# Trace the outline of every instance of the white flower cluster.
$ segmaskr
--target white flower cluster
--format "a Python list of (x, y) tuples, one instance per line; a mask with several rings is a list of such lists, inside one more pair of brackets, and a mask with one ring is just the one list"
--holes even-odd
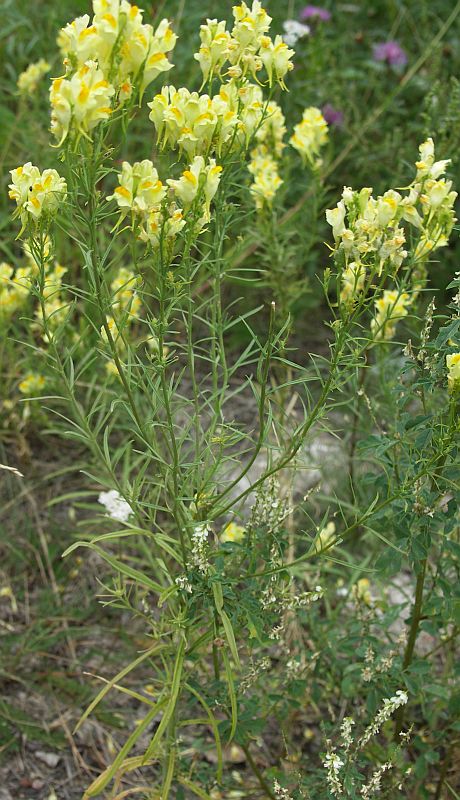
[(126, 500), (122, 497), (118, 491), (113, 489), (106, 492), (100, 492), (98, 499), (99, 503), (104, 506), (109, 516), (113, 519), (120, 522), (128, 522), (129, 518), (133, 512), (131, 507)]
[(340, 774), (345, 762), (339, 757), (335, 750), (331, 748), (328, 751), (324, 759), (323, 764), (327, 772), (326, 779), (330, 790), (333, 795), (338, 796), (342, 795), (343, 789)]
[(290, 19), (283, 22), (284, 33), (283, 38), (285, 42), (288, 46), (294, 46), (298, 40), (310, 35), (310, 27), (293, 19)]
[(208, 553), (208, 539), (210, 531), (208, 524), (205, 523), (201, 524), (195, 525), (191, 536), (192, 548), (192, 562), (203, 575), (207, 574), (209, 568)]
[(364, 732), (363, 736), (359, 740), (358, 745), (359, 749), (366, 745), (374, 735), (378, 733), (385, 722), (391, 717), (395, 710), (408, 703), (408, 694), (403, 690), (397, 690), (394, 696), (383, 699), (383, 705), (371, 723)]
[(280, 36), (276, 36), (274, 42), (267, 34), (270, 28), (271, 18), (258, 0), (254, 0), (250, 9), (245, 2), (233, 7), (234, 24), (231, 32), (226, 30), (226, 22), (209, 19), (200, 28), (201, 47), (195, 55), (203, 74), (203, 84), (215, 75), (221, 76), (224, 66), (227, 66), (226, 74), (237, 79), (250, 75), (254, 78), (265, 67), (270, 87), (276, 81), (285, 89), (284, 78), (293, 67), (291, 59), (294, 53)]

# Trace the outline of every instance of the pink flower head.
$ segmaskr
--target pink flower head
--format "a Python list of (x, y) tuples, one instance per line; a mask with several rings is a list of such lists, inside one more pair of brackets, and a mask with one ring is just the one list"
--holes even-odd
[(408, 60), (406, 53), (396, 41), (388, 41), (388, 42), (377, 44), (373, 46), (373, 57), (375, 61), (384, 62), (388, 63), (391, 66), (404, 66)]
[(344, 116), (343, 112), (335, 108), (329, 103), (328, 103), (323, 106), (322, 111), (323, 116), (326, 121), (328, 125), (332, 126), (341, 127), (344, 121)]
[(326, 22), (331, 19), (331, 13), (326, 9), (313, 5), (306, 5), (302, 10), (300, 14), (300, 20), (318, 20)]

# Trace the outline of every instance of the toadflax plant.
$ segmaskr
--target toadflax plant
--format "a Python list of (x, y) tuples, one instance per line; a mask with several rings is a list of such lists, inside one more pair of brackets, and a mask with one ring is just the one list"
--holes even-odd
[[(317, 567), (339, 543), (379, 528), (379, 521), (391, 510), (406, 514), (415, 484), (435, 508), (446, 489), (441, 477), (452, 462), (460, 361), (453, 325), (432, 360), (426, 354), (416, 368), (429, 371), (425, 394), (442, 385), (443, 404), (437, 411), (435, 437), (413, 445), (420, 456), (414, 471), (404, 452), (404, 439), (396, 437), (384, 450), (375, 491), (358, 493), (356, 456), (359, 443), (360, 407), (367, 400), (368, 374), (375, 364), (383, 370), (401, 319), (416, 315), (429, 279), (429, 257), (447, 244), (455, 221), (453, 205), (457, 196), (444, 176), (448, 162), (435, 160), (434, 143), (430, 138), (421, 147), (413, 183), (375, 198), (371, 189), (345, 189), (337, 206), (326, 213), (332, 229), (331, 265), (322, 278), (328, 329), (327, 350), (307, 356), (289, 353), (293, 323), (272, 301), (267, 308), (254, 297), (251, 309), (241, 313), (227, 285), (239, 272), (230, 258), (247, 194), (259, 215), (270, 212), (281, 181), (286, 122), (276, 98), (285, 90), (294, 54), (280, 36), (269, 36), (271, 19), (257, 0), (233, 8), (233, 22), (209, 20), (201, 28), (197, 59), (203, 82), (195, 90), (166, 83), (155, 95), (152, 87), (171, 70), (176, 36), (166, 19), (154, 28), (125, 0), (94, 0), (92, 20), (87, 14), (70, 23), (59, 34), (65, 74), (51, 82), (51, 129), (61, 169), (41, 169), (29, 163), (12, 170), (10, 197), (16, 204), (29, 265), (19, 274), (7, 273), (8, 292), (15, 292), (13, 305), (33, 299), (37, 354), (45, 355), (45, 376), (29, 376), (23, 391), (45, 389), (60, 432), (88, 448), (88, 480), (98, 485), (99, 513), (93, 518), (104, 532), (69, 547), (90, 547), (116, 574), (113, 583), (104, 584), (105, 601), (130, 611), (141, 620), (150, 644), (114, 678), (107, 682), (82, 717), (82, 722), (114, 686), (140, 702), (145, 713), (110, 764), (87, 789), (85, 799), (99, 796), (112, 786), (115, 795), (125, 774), (144, 769), (153, 797), (185, 796), (184, 791), (206, 798), (223, 783), (223, 749), (227, 743), (238, 741), (264, 794), (275, 795), (249, 748), (278, 705), (250, 689), (257, 682), (258, 665), (285, 646), (289, 655), (303, 646), (298, 636), (311, 607), (323, 603)], [(350, 480), (334, 511), (336, 520), (316, 523), (308, 498), (295, 491), (295, 476), (304, 461), (306, 442), (320, 430), (332, 427), (339, 409), (348, 405), (353, 419), (348, 441)], [(319, 110), (307, 106), (289, 141), (317, 178), (328, 126)], [(193, 759), (182, 745), (183, 729), (204, 727), (213, 733), (217, 763), (212, 773), (195, 778)], [(130, 159), (130, 127), (138, 116), (151, 120), (151, 142), (145, 143), (145, 159)], [(343, 759), (328, 749), (325, 790), (339, 795)], [(55, 260), (60, 237), (73, 244), (77, 265), (64, 285), (64, 268)], [(151, 690), (147, 696), (122, 685), (126, 677), (142, 665), (151, 672)], [(418, 587), (403, 669), (410, 666), (421, 615)], [(235, 407), (240, 397), (255, 410), (248, 421), (235, 416)], [(243, 348), (235, 348), (233, 336), (237, 324), (247, 335)], [(422, 398), (423, 379), (415, 383), (416, 402), (430, 405), (430, 398)], [(419, 553), (405, 539), (396, 549), (405, 554)], [(415, 555), (414, 567), (419, 577), (426, 570)], [(428, 353), (428, 329), (419, 353)]]

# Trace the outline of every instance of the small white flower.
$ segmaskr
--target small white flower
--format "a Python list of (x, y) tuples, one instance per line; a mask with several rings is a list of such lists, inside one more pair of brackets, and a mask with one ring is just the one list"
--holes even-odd
[(294, 46), (298, 40), (310, 34), (310, 27), (301, 23), (296, 20), (290, 20), (283, 21), (284, 36), (283, 37), (284, 42), (289, 46)]
[(107, 492), (101, 492), (99, 495), (98, 502), (105, 507), (108, 514), (111, 518), (120, 522), (127, 522), (133, 512), (131, 507), (124, 498), (123, 499), (117, 490), (111, 490)]

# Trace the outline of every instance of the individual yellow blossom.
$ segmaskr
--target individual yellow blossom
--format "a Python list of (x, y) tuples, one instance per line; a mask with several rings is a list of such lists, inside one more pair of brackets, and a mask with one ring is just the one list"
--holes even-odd
[(352, 594), (356, 601), (361, 602), (368, 606), (372, 605), (372, 601), (371, 586), (370, 581), (366, 578), (361, 578), (353, 585), (352, 590)]
[(281, 109), (276, 102), (270, 101), (265, 107), (264, 115), (255, 131), (255, 138), (258, 145), (265, 145), (270, 153), (276, 157), (280, 157), (285, 146), (284, 140), (284, 136), (286, 132), (285, 119)]
[(169, 242), (169, 249), (170, 249), (176, 237), (186, 224), (182, 210), (177, 208), (173, 202), (168, 209), (152, 211), (146, 218), (140, 233), (140, 239), (155, 248), (159, 246), (160, 241)]
[(21, 393), (25, 395), (33, 396), (39, 394), (45, 386), (46, 382), (45, 377), (37, 373), (28, 373), (19, 384), (18, 388)]
[(17, 85), (19, 92), (23, 95), (31, 95), (35, 93), (39, 83), (44, 76), (50, 69), (50, 64), (42, 58), (40, 60), (29, 65), (26, 70), (21, 73), (18, 78)]
[(185, 170), (179, 180), (168, 179), (167, 183), (174, 191), (176, 196), (184, 206), (184, 211), (188, 210), (197, 197), (201, 198), (202, 202), (202, 216), (204, 224), (210, 221), (210, 208), (211, 202), (217, 191), (221, 177), (222, 167), (216, 164), (215, 159), (209, 159), (207, 164), (202, 156), (196, 156), (190, 165), (189, 169)]
[(319, 154), (321, 149), (326, 143), (328, 139), (328, 125), (320, 110), (314, 107), (308, 107), (303, 111), (302, 121), (294, 127), (294, 133), (290, 140), (290, 144), (298, 151), (304, 161), (307, 161), (313, 168), (318, 166), (322, 163)]
[(234, 6), (232, 10), (235, 22), (232, 32), (232, 37), (241, 44), (246, 47), (249, 45), (258, 46), (260, 42), (260, 38), (268, 31), (272, 20), (271, 18), (258, 0), (254, 0), (250, 9), (244, 1), (239, 6)]
[(363, 291), (365, 281), (366, 273), (364, 266), (358, 262), (350, 262), (343, 271), (341, 277), (341, 285), (340, 298), (341, 302), (348, 306), (352, 304), (356, 300), (358, 295)]
[(267, 72), (269, 84), (271, 87), (275, 79), (279, 83), (282, 88), (286, 88), (284, 81), (286, 74), (294, 68), (291, 59), (295, 52), (289, 48), (280, 35), (276, 35), (274, 42), (267, 36), (262, 37), (259, 55)]
[(86, 136), (102, 121), (108, 119), (112, 113), (111, 102), (116, 90), (105, 78), (96, 61), (90, 60), (80, 67), (70, 79), (61, 77), (53, 80), (50, 90), (50, 100), (52, 109), (51, 122), (51, 130), (62, 144), (69, 133), (72, 124), (77, 132)]
[(167, 191), (159, 179), (157, 171), (150, 160), (146, 159), (141, 162), (137, 162), (132, 165), (125, 161), (122, 166), (122, 171), (119, 177), (119, 184), (112, 194), (106, 199), (110, 200), (115, 199), (120, 209), (125, 213), (129, 211), (138, 214), (148, 213), (161, 204)]
[(51, 215), (55, 213), (61, 203), (65, 200), (67, 188), (65, 180), (53, 169), (47, 169), (40, 173), (39, 169), (29, 162), (11, 171), (12, 182), (9, 186), (9, 197), (16, 201), (18, 211), (24, 226), (31, 218), (36, 220), (45, 215)]
[(448, 391), (452, 394), (458, 392), (460, 389), (460, 351), (446, 356), (446, 365), (448, 372)]
[(94, 15), (91, 21), (88, 14), (78, 18), (63, 28), (57, 39), (69, 74), (79, 70), (87, 61), (97, 61), (104, 76), (114, 88), (121, 103), (130, 97), (134, 86), (138, 87), (141, 96), (149, 84), (162, 72), (169, 70), (173, 65), (169, 61), (167, 55), (175, 46), (177, 38), (166, 19), (162, 20), (155, 31), (150, 24), (144, 24), (141, 10), (125, 0), (94, 0), (93, 5)]
[(229, 54), (229, 47), (231, 40), (230, 34), (226, 30), (226, 22), (222, 21), (218, 22), (217, 19), (207, 19), (205, 24), (200, 25), (200, 33), (201, 45), (198, 53), (194, 53), (194, 59), (198, 61), (203, 75), (203, 84), (216, 73), (219, 74)]
[(111, 291), (114, 299), (113, 304), (114, 309), (123, 312), (128, 311), (130, 315), (134, 316), (138, 314), (141, 306), (141, 301), (136, 291), (139, 285), (139, 277), (135, 275), (132, 271), (122, 266), (118, 271), (116, 276), (111, 283)]
[(233, 522), (229, 522), (224, 528), (219, 538), (222, 543), (228, 542), (239, 543), (244, 540), (246, 533), (245, 528)]
[(271, 206), (276, 193), (283, 182), (278, 173), (278, 166), (276, 160), (269, 154), (263, 145), (251, 152), (252, 159), (248, 167), (254, 179), (250, 189), (251, 195), (253, 196), (257, 210), (261, 210), (266, 206)]
[(332, 522), (327, 523), (324, 527), (320, 529), (316, 538), (313, 545), (315, 552), (319, 553), (331, 548), (333, 543), (337, 539), (336, 532), (336, 528), (335, 523), (331, 521)]
[(446, 160), (435, 161), (434, 143), (432, 138), (428, 138), (425, 142), (421, 144), (419, 148), (420, 158), (416, 163), (417, 172), (416, 179), (418, 181), (428, 177), (435, 180), (443, 174), (450, 163), (450, 159)]
[(395, 334), (396, 326), (397, 321), (407, 316), (411, 298), (409, 294), (405, 293), (400, 293), (395, 290), (385, 290), (382, 296), (375, 301), (376, 315), (371, 324), (371, 330), (376, 340), (388, 340), (393, 338)]
[(105, 370), (108, 378), (112, 379), (112, 378), (116, 377), (120, 379), (120, 376), (115, 362), (112, 358), (105, 361)]

